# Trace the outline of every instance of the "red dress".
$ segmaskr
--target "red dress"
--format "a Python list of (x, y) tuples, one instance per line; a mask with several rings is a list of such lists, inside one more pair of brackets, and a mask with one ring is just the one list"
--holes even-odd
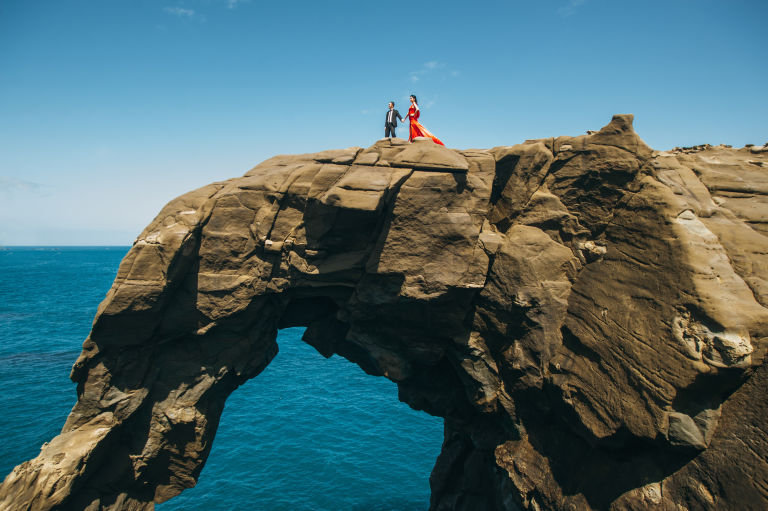
[(427, 137), (432, 139), (436, 143), (444, 146), (443, 142), (441, 141), (430, 132), (422, 125), (418, 121), (420, 113), (418, 109), (412, 104), (409, 109), (408, 113), (408, 117), (410, 124), (409, 141), (413, 141), (414, 137)]

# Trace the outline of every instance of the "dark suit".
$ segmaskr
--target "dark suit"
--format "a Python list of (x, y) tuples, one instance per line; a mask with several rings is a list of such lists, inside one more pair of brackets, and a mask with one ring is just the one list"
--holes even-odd
[(385, 118), (385, 138), (392, 137), (396, 137), (395, 130), (397, 126), (397, 120), (399, 119), (404, 122), (402, 117), (396, 109), (392, 109), (387, 111)]

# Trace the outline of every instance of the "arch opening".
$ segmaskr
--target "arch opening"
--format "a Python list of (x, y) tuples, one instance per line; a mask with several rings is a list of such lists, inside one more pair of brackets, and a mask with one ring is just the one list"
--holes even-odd
[[(441, 449), (443, 438), (442, 420), (399, 403), (397, 388), (384, 378), (374, 378), (337, 355), (324, 360), (311, 345), (301, 340), (306, 328), (296, 326), (280, 329), (277, 339), (280, 351), (264, 371), (229, 396), (217, 430), (216, 439), (197, 485), (157, 507), (158, 511), (172, 511), (192, 508), (233, 509), (246, 502), (257, 508), (302, 510), (329, 509), (427, 509), (430, 497), (429, 475)], [(322, 310), (322, 304), (315, 300), (316, 310)]]

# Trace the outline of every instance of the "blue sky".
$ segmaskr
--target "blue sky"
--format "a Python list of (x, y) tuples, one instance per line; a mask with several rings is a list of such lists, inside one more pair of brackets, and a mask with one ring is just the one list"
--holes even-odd
[(614, 113), (635, 113), (635, 128), (650, 146), (660, 149), (703, 143), (760, 144), (768, 141), (767, 1), (666, 0), (662, 1), (589, 0), (393, 2), (197, 0), (0, 0), (0, 245), (129, 244), (168, 200), (207, 183), (240, 175), (259, 162), (275, 154), (369, 145), (383, 135), (383, 115), (390, 98), (405, 110), (409, 93), (419, 95), (423, 123), (451, 147), (464, 148), (517, 144), (528, 138), (580, 134), (605, 125)]

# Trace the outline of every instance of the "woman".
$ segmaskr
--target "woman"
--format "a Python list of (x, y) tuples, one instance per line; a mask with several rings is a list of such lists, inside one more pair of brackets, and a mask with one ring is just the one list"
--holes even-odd
[(444, 146), (443, 142), (441, 141), (430, 132), (422, 125), (418, 121), (420, 113), (416, 96), (412, 95), (410, 97), (411, 104), (407, 116), (410, 123), (409, 140), (411, 143), (415, 137), (427, 137), (432, 139), (436, 143)]

